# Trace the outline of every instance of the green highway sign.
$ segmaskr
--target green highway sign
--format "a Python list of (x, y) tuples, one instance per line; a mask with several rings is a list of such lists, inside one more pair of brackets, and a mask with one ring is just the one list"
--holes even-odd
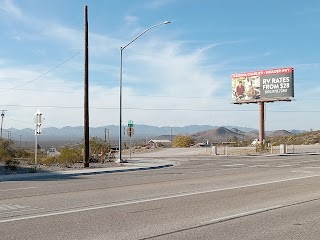
[(128, 120), (128, 127), (131, 128), (133, 127), (133, 120)]

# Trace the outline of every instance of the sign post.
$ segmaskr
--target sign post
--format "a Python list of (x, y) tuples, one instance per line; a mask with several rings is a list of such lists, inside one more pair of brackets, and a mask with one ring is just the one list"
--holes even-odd
[(130, 138), (129, 143), (129, 159), (131, 159), (131, 138), (134, 134), (133, 122), (134, 121), (130, 120), (128, 122), (127, 134), (129, 137)]

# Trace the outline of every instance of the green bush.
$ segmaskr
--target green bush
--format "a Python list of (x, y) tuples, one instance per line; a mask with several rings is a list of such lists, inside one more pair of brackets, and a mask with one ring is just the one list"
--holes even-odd
[(192, 146), (194, 143), (194, 141), (191, 136), (187, 135), (177, 135), (173, 141), (173, 147), (186, 148)]

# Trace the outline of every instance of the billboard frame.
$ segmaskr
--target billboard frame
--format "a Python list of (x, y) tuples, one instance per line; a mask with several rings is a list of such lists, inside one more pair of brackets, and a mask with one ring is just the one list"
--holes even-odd
[[(260, 112), (259, 110), (260, 119), (259, 136), (259, 141), (261, 145), (264, 144), (265, 136), (265, 103), (271, 102), (282, 101), (291, 102), (294, 97), (294, 71), (293, 67), (288, 67), (286, 68), (280, 68), (250, 72), (240, 73), (236, 74), (232, 74), (232, 92), (233, 104), (240, 104), (259, 103)], [(242, 80), (247, 85), (246, 87), (242, 84)], [(261, 86), (262, 84), (262, 90), (265, 90), (262, 95)], [(268, 97), (269, 92), (273, 97)], [(279, 96), (276, 95), (279, 93)]]
[(287, 67), (283, 68), (276, 68), (272, 69), (247, 72), (232, 74), (232, 102), (235, 104), (244, 104), (264, 102), (287, 101), (291, 101), (294, 96), (294, 71), (293, 67)]

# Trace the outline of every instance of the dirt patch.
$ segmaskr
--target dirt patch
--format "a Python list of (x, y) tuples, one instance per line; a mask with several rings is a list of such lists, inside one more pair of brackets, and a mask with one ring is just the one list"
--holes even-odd
[[(98, 162), (96, 163), (91, 163), (89, 164), (89, 168), (84, 168), (84, 167), (83, 163), (65, 164), (59, 164), (47, 165), (39, 164), (37, 167), (37, 172), (48, 172), (63, 171), (78, 170), (85, 169), (102, 168), (115, 167), (119, 167), (123, 165), (115, 162), (108, 162), (102, 163)], [(26, 161), (19, 161), (19, 165), (16, 165), (16, 169), (11, 168), (6, 166), (4, 162), (0, 162), (0, 175), (21, 174), (34, 172), (34, 165), (30, 164)]]

